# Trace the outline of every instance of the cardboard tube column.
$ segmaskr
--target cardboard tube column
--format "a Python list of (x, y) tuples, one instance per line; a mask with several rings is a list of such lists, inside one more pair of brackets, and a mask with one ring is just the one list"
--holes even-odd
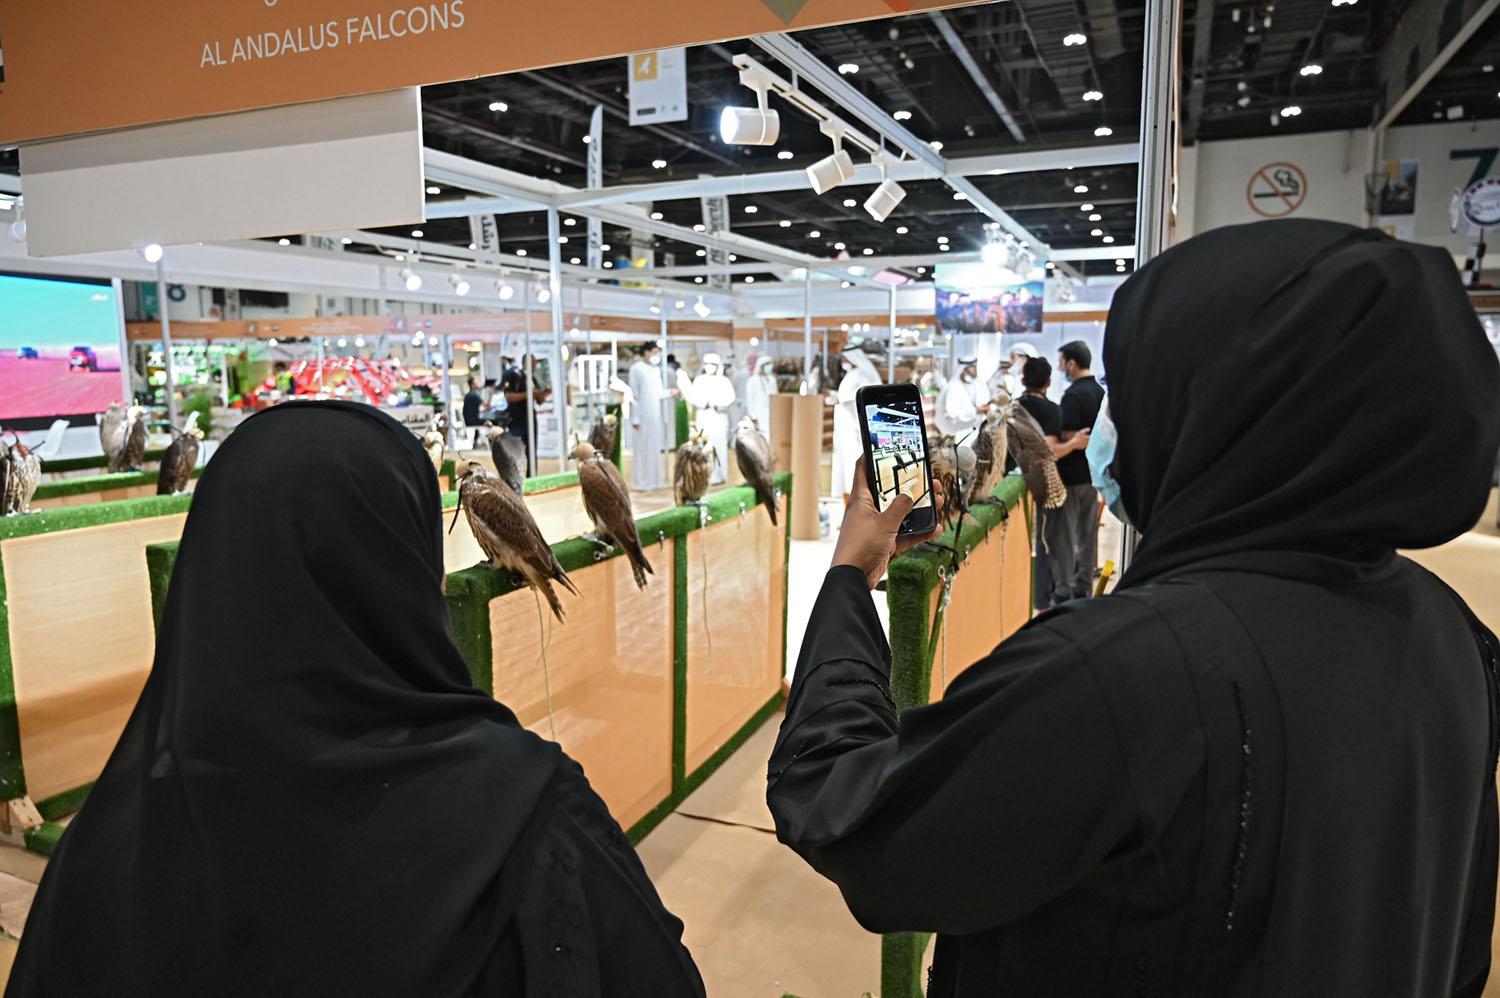
[(824, 402), (822, 394), (792, 396), (791, 445), (791, 469), (794, 476), (792, 494), (791, 523), (791, 537), (800, 540), (815, 540), (821, 536), (818, 513), (818, 498), (821, 493), (820, 472), (822, 457), (823, 416)]
[(770, 432), (769, 439), (776, 470), (781, 471), (789, 471), (792, 467), (793, 401), (797, 396), (791, 394), (777, 393), (770, 396)]

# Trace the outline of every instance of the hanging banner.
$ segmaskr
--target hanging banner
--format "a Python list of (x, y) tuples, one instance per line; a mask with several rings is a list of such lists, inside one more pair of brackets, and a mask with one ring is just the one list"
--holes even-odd
[[(703, 223), (706, 233), (712, 235), (720, 235), (728, 232), (730, 212), (727, 197), (718, 196), (701, 198)], [(708, 248), (706, 257), (709, 267), (726, 268), (729, 262), (728, 252), (722, 249)], [(708, 287), (718, 290), (728, 290), (731, 282), (728, 272), (721, 271), (710, 274), (705, 283)]]
[(658, 123), (683, 121), (688, 119), (686, 79), (686, 49), (679, 47), (633, 54), (629, 58), (629, 118), (631, 126)]
[[(596, 105), (592, 113), (590, 129), (590, 141), (587, 156), (587, 183), (590, 188), (598, 189), (604, 185), (603, 158), (603, 105)], [(602, 220), (592, 217), (587, 222), (587, 266), (596, 269), (601, 268), (603, 237)]]
[(439, 83), (690, 45), (961, 5), (963, 0), (655, 0), (651, 3), (601, 4), (594, 0), (558, 0), (525, 6), (510, 0), (214, 0), (155, 0), (144, 17), (142, 5), (111, 0), (14, 0), (0, 5), (0, 38), (4, 45), (4, 76), (0, 86), (0, 144)]
[(500, 250), (500, 238), (497, 219), (494, 215), (486, 214), (468, 216), (471, 230), (471, 240), (475, 245), (477, 251), (484, 254), (498, 254)]

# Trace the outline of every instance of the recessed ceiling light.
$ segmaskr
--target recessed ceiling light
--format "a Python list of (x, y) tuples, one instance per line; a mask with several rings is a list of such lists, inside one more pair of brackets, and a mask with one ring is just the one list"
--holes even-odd
[(744, 211), (747, 214), (754, 214), (758, 212), (758, 207), (752, 204), (745, 206)]
[(1294, 117), (1299, 115), (1303, 112), (1300, 106), (1295, 104), (1284, 107), (1280, 112), (1282, 117)]
[(665, 168), (667, 165), (667, 160), (658, 158), (652, 161), (652, 167), (659, 170)]
[(843, 199), (843, 206), (847, 208), (851, 208), (856, 206), (858, 202), (853, 199)]
[(820, 230), (809, 230), (808, 237), (814, 239), (820, 238), (822, 234), (821, 234)]
[(1332, 0), (1332, 6), (1336, 7), (1345, 6), (1353, 6), (1358, 0)]
[(968, 195), (961, 191), (953, 193), (953, 200), (958, 201), (968, 201)]
[(1087, 40), (1087, 36), (1080, 32), (1073, 32), (1064, 36), (1063, 41), (1064, 46), (1070, 47), (1084, 45)]
[(290, 239), (283, 237), (278, 240), (278, 244), (281, 246), (290, 246)]
[(341, 237), (341, 245), (351, 245), (353, 241), (350, 237)]
[(421, 239), (424, 235), (423, 230), (419, 229), (414, 229), (410, 231), (413, 238)]
[(660, 211), (653, 211), (649, 216), (651, 220), (658, 221), (662, 220), (664, 216)]
[(568, 217), (563, 219), (563, 224), (568, 226), (572, 226), (576, 225), (576, 218)]
[(924, 267), (917, 267), (917, 273), (920, 274), (925, 275), (928, 269)]
[(947, 244), (950, 238), (944, 235), (937, 236), (937, 242), (941, 244)]
[(429, 185), (425, 190), (427, 195), (437, 195), (441, 194), (441, 187), (434, 185)]
[(938, 140), (934, 140), (929, 143), (930, 148), (936, 151), (941, 151), (944, 147), (943, 143)]
[(1095, 207), (1092, 203), (1084, 203), (1080, 205), (1080, 210), (1086, 212), (1092, 212)]
[(729, 262), (737, 262), (738, 258), (736, 254), (732, 253), (728, 257)]
[(1112, 129), (1108, 126), (1100, 126), (1095, 129), (1094, 133), (1095, 137), (1107, 137), (1112, 135)]
[(706, 249), (701, 248), (696, 251), (696, 256), (701, 257), (706, 257), (707, 253)]
[(1104, 98), (1102, 92), (1096, 89), (1091, 89), (1083, 93), (1082, 100), (1086, 102), (1095, 102), (1100, 101)]
[(1074, 186), (1073, 193), (1078, 194), (1083, 194), (1088, 193), (1089, 187), (1084, 184), (1079, 184)]
[(1116, 238), (1111, 235), (1106, 235), (1108, 236), (1103, 237), (1103, 242), (1107, 244), (1113, 244)]
[(493, 112), (499, 112), (503, 113), (508, 111), (508, 103), (501, 101), (494, 101), (489, 104), (489, 110)]
[(749, 284), (755, 283), (755, 279), (753, 275), (746, 275), (744, 279), (744, 283)]
[(834, 249), (841, 251), (845, 250), (846, 246), (845, 242), (839, 241), (834, 244)]
[(790, 228), (792, 224), (791, 220), (783, 219), (778, 223), (779, 227), (784, 228)]
[(838, 65), (838, 72), (842, 75), (852, 75), (859, 73), (859, 68), (858, 64), (846, 62)]
[(1321, 75), (1323, 71), (1323, 67), (1317, 63), (1310, 63), (1301, 67), (1299, 71), (1301, 76), (1306, 77)]
[(874, 251), (873, 248), (867, 247), (862, 250), (863, 255), (869, 256), (873, 255)]
[(525, 257), (528, 255), (528, 251), (524, 248), (520, 248), (515, 251), (515, 255), (519, 257)]
[(573, 265), (579, 265), (581, 261), (579, 257), (572, 257), (569, 262)]
[(898, 121), (904, 121), (912, 119), (912, 112), (908, 110), (902, 109), (894, 112), (893, 118)]
[(694, 283), (701, 284), (704, 282), (704, 278), (701, 276), (695, 276), (694, 279)]
[(904, 226), (899, 226), (895, 229), (895, 233), (903, 235), (908, 234), (909, 228), (903, 225)]
[(582, 136), (582, 140), (584, 144), (588, 144), (592, 142), (592, 137), (589, 133)]
[(693, 231), (700, 233), (705, 232), (705, 226), (701, 223), (696, 223), (693, 227)]
[(1095, 228), (1090, 231), (1090, 235), (1094, 237), (1098, 237), (1104, 234), (1102, 229), (1098, 228)]
[(950, 246), (948, 244), (944, 244), (940, 246), (940, 251), (944, 252), (948, 252), (950, 250)]
[(468, 244), (468, 249), (471, 251), (476, 251), (478, 247), (476, 243), (472, 242)]
[(1088, 220), (1091, 222), (1097, 222), (1102, 220), (1102, 215), (1098, 213), (1093, 213), (1088, 216)]
[(791, 160), (795, 155), (789, 150), (780, 150), (777, 154), (777, 158), (780, 160)]
[(564, 245), (569, 242), (569, 237), (564, 235), (558, 238), (558, 243)]

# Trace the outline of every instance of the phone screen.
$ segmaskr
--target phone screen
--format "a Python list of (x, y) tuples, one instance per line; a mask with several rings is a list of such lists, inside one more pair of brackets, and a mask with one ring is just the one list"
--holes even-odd
[(913, 487), (920, 492), (914, 504), (915, 509), (931, 508), (932, 496), (928, 485), (926, 443), (919, 395), (914, 391), (897, 398), (889, 397), (878, 403), (865, 403), (865, 418), (868, 434), (877, 508), (884, 512), (897, 495)]

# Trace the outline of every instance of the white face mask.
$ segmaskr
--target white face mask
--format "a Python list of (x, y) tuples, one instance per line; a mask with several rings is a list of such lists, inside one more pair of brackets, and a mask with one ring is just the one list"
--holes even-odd
[(660, 366), (662, 359), (660, 354), (654, 354), (648, 357), (648, 362), (654, 366)]

